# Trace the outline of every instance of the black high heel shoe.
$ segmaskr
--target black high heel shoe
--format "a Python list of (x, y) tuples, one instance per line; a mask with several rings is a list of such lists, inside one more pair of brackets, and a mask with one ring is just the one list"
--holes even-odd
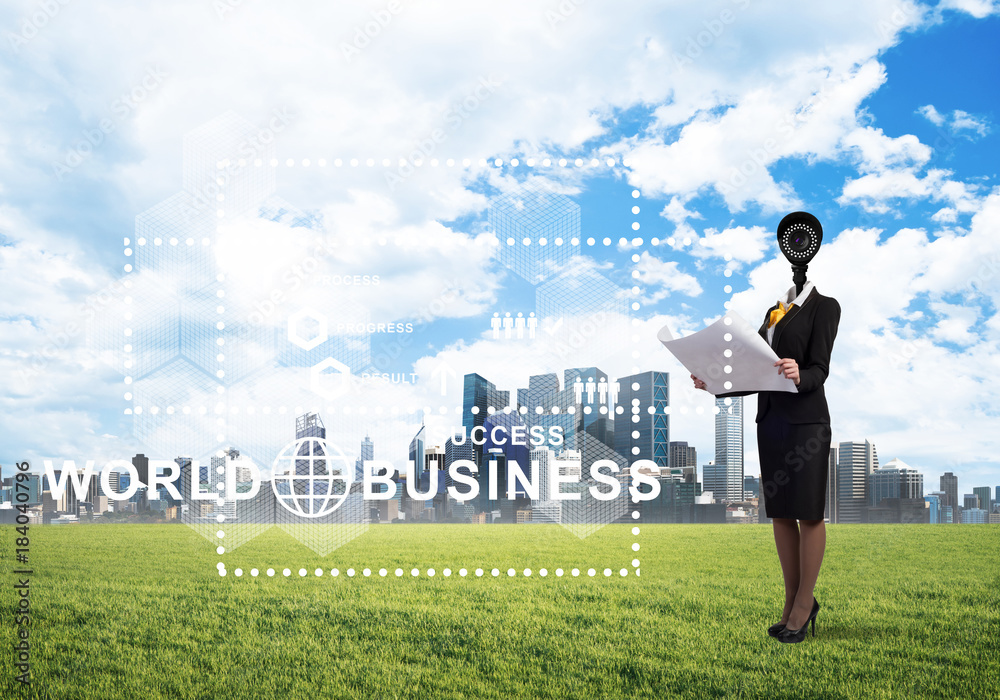
[(806, 629), (811, 623), (812, 627), (812, 636), (815, 637), (815, 622), (820, 607), (818, 601), (814, 598), (813, 606), (810, 614), (805, 623), (797, 630), (789, 628), (786, 626), (778, 633), (777, 638), (781, 643), (798, 643), (804, 641), (806, 634)]
[(768, 628), (767, 633), (771, 636), (776, 638), (782, 631), (786, 629), (786, 625), (783, 623), (775, 623)]

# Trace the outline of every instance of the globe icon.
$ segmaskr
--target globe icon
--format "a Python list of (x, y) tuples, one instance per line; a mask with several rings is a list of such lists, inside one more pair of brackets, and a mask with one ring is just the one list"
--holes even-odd
[(274, 460), (272, 467), (272, 488), (279, 504), (293, 514), (308, 518), (318, 518), (333, 512), (342, 504), (350, 490), (353, 474), (354, 461), (349, 459), (340, 448), (320, 437), (302, 437), (285, 446)]

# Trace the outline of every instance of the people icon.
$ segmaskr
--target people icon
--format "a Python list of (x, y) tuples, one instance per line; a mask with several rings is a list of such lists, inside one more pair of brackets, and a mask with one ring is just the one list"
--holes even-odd
[(517, 316), (514, 321), (515, 332), (518, 339), (523, 339), (526, 322), (522, 312), (518, 312)]
[(574, 381), (573, 388), (574, 386), (575, 403), (578, 404), (582, 403), (582, 397), (584, 389), (584, 384), (580, 378), (576, 377)]
[(491, 335), (493, 339), (500, 339), (502, 329), (504, 339), (511, 339), (513, 335), (520, 340), (525, 339), (526, 334), (528, 339), (535, 339), (539, 324), (539, 319), (534, 312), (529, 312), (526, 317), (524, 312), (517, 312), (515, 317), (511, 312), (504, 312), (501, 317), (501, 312), (494, 312), (490, 320)]

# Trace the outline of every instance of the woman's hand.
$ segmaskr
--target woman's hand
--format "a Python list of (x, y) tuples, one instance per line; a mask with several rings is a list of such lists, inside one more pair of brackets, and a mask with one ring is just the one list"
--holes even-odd
[(774, 363), (774, 366), (779, 367), (778, 373), (781, 374), (783, 373), (785, 377), (792, 380), (797, 387), (800, 381), (799, 370), (796, 360), (789, 358), (782, 358)]
[(694, 383), (694, 387), (697, 389), (707, 390), (707, 387), (704, 381), (703, 381), (694, 376), (696, 375), (690, 374), (691, 377)]

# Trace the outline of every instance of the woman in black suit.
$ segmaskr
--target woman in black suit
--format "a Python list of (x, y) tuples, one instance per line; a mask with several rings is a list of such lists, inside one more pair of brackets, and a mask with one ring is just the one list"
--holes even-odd
[[(767, 516), (772, 519), (775, 542), (784, 577), (785, 603), (781, 619), (767, 631), (783, 642), (800, 642), (804, 638), (807, 624), (813, 622), (813, 635), (819, 606), (813, 594), (823, 558), (826, 540), (824, 516), (831, 439), (830, 418), (823, 385), (829, 373), (829, 362), (841, 315), (839, 303), (833, 298), (820, 295), (811, 282), (806, 282), (799, 294), (794, 286), (767, 313), (759, 332), (780, 358), (773, 366), (796, 384), (797, 392), (736, 392), (716, 395), (720, 397), (759, 393), (756, 421), (761, 474), (761, 490)], [(696, 388), (707, 389), (704, 382), (691, 374)]]

